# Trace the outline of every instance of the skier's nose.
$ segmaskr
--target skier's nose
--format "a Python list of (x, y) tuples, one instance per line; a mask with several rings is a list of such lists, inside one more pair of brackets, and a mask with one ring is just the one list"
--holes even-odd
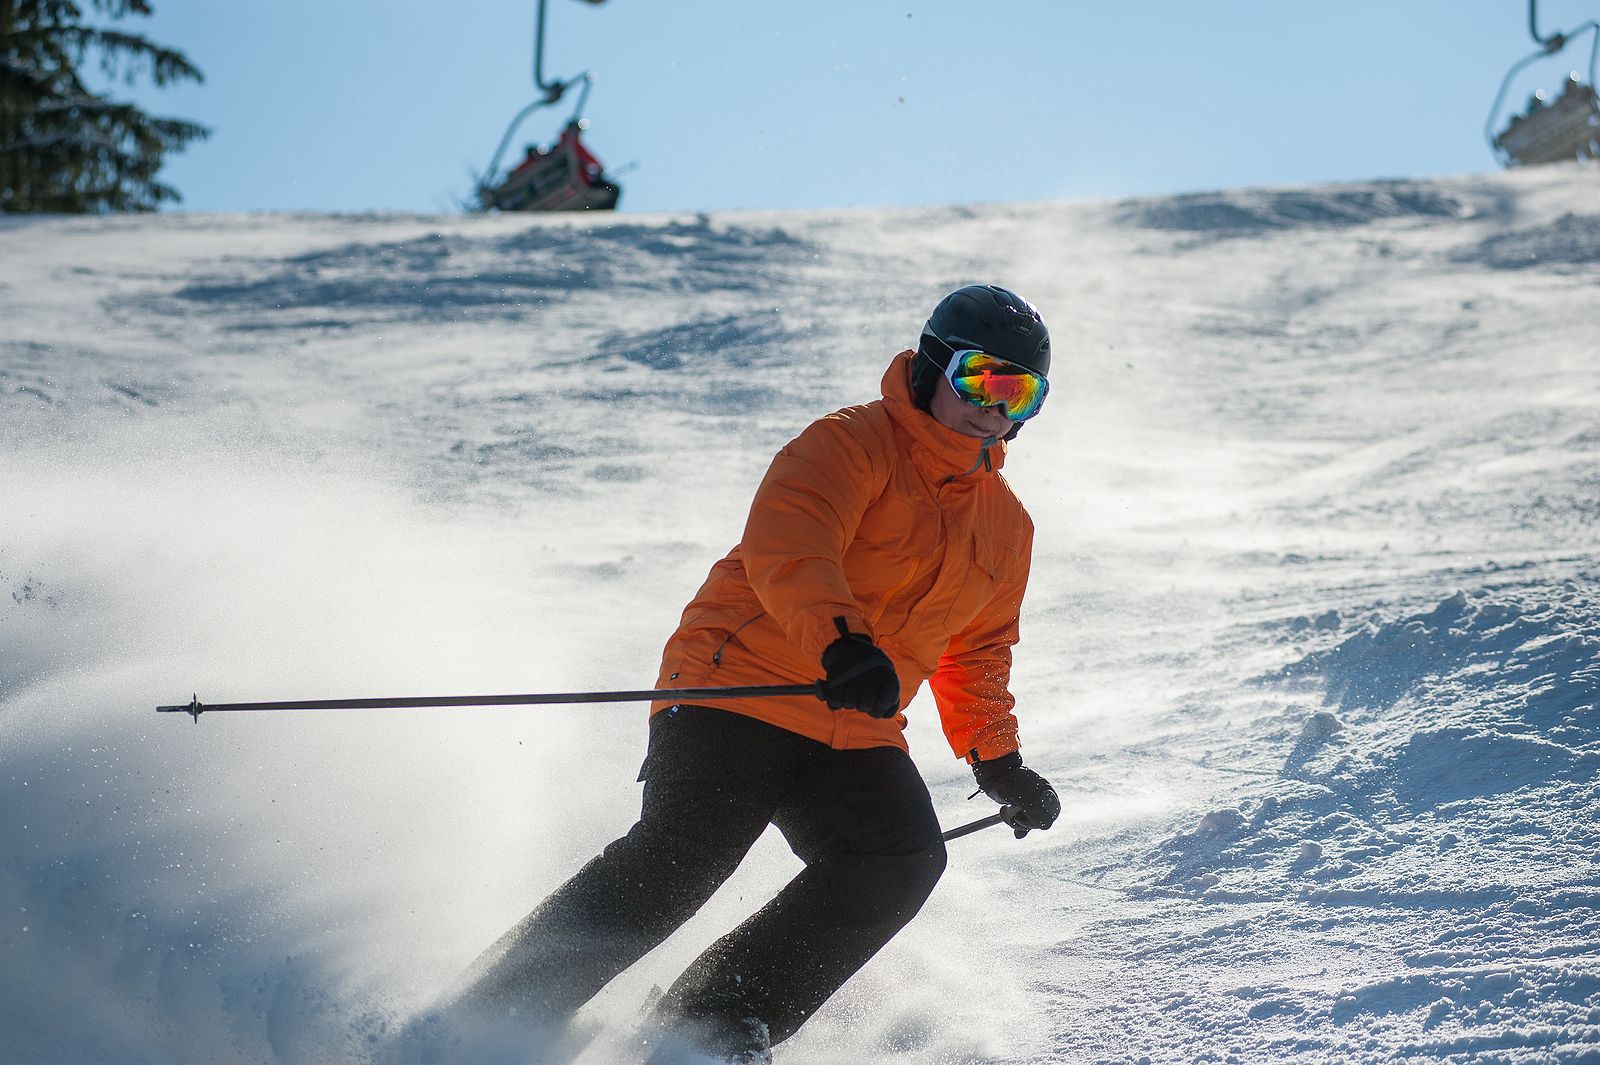
[(983, 414), (987, 420), (987, 427), (992, 431), (992, 435), (1002, 435), (1000, 430), (1009, 425), (1010, 420), (1004, 412), (1004, 404), (996, 404), (983, 409)]

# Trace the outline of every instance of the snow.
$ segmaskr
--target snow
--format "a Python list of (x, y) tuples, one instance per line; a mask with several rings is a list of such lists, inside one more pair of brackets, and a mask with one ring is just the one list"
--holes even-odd
[[(1067, 813), (1050, 834), (979, 833), (953, 844), (951, 869), (921, 916), (777, 1055), (778, 1062), (1575, 1061), (1600, 1057), (1600, 558), (1600, 228), (1594, 168), (1560, 166), (1499, 175), (1215, 193), (1150, 200), (828, 212), (563, 218), (265, 215), (0, 220), (0, 1060), (10, 1063), (388, 1061), (394, 1033), (496, 935), (632, 821), (644, 735), (642, 707), (156, 717), (154, 705), (201, 700), (643, 687), (685, 600), (739, 532), (750, 493), (774, 450), (818, 413), (865, 398), (941, 293), (973, 279), (1006, 282), (1042, 306), (1060, 352), (1049, 406), (1020, 436), (1006, 469), (1040, 530), (1015, 679), (1026, 759), (1060, 787)], [(582, 1017), (589, 1065), (628, 1060), (639, 1003), (799, 866), (771, 835), (699, 917), (596, 1000)], [(983, 815), (924, 698), (912, 709), (912, 746), (947, 826)]]

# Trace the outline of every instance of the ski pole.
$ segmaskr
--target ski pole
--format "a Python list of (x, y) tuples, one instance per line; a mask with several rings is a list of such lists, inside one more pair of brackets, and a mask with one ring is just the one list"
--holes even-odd
[(963, 825), (943, 833), (942, 839), (947, 842), (999, 824), (1010, 824), (1010, 819), (1014, 812), (1012, 807), (1004, 805), (999, 812)]
[(195, 694), (189, 704), (157, 706), (157, 713), (187, 713), (197, 724), (200, 713), (215, 712), (352, 709), (401, 709), (431, 707), (471, 707), (615, 702), (720, 700), (782, 696), (807, 696), (826, 700), (824, 682), (819, 680), (811, 684), (745, 686), (741, 687), (676, 688), (645, 690), (494, 695), (299, 700), (203, 704)]
[[(189, 704), (157, 706), (157, 713), (188, 713), (197, 724), (200, 714), (208, 712), (345, 709), (393, 709), (439, 707), (473, 707), (507, 705), (539, 705), (639, 701), (748, 698), (782, 696), (807, 696), (826, 699), (822, 681), (808, 685), (763, 685), (739, 687), (656, 689), (652, 690), (462, 696), (302, 700), (201, 704), (196, 693)], [(943, 833), (942, 839), (947, 842), (1002, 823), (1009, 824), (1013, 809), (1007, 805), (998, 812)]]

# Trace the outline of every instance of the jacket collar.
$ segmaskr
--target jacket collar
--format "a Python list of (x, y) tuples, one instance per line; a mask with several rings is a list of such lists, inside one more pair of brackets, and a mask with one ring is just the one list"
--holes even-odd
[(915, 405), (912, 388), (912, 365), (916, 352), (907, 349), (895, 357), (882, 378), (882, 393), (886, 409), (895, 422), (913, 441), (912, 456), (922, 470), (937, 485), (952, 479), (965, 482), (978, 480), (1003, 467), (1007, 446), (1004, 441), (995, 441), (986, 448), (984, 441), (949, 429)]

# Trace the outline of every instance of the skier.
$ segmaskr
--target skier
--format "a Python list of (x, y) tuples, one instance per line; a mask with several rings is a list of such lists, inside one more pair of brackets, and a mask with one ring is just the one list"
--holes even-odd
[(769, 823), (777, 825), (806, 868), (762, 909), (706, 950), (666, 992), (655, 1010), (663, 1033), (721, 1061), (762, 1062), (918, 912), (947, 861), (929, 793), (909, 755), (901, 712), (925, 679), (930, 682), (945, 734), (989, 798), (1011, 808), (1016, 836), (1052, 825), (1061, 807), (1050, 783), (1022, 763), (1008, 675), (1030, 560), (1033, 525), (999, 471), (1009, 442), (1044, 401), (1051, 356), (1047, 329), (1035, 308), (1005, 288), (973, 285), (947, 295), (928, 318), (916, 350), (899, 353), (882, 380), (883, 399), (837, 411), (815, 422), (779, 452), (756, 493), (741, 543), (714, 567), (665, 647), (659, 687), (808, 683), (824, 673), (828, 702), (796, 697), (651, 707), (641, 819), (477, 959), (455, 1007), (541, 1029), (560, 1025), (607, 983), (689, 919), (730, 875)]

